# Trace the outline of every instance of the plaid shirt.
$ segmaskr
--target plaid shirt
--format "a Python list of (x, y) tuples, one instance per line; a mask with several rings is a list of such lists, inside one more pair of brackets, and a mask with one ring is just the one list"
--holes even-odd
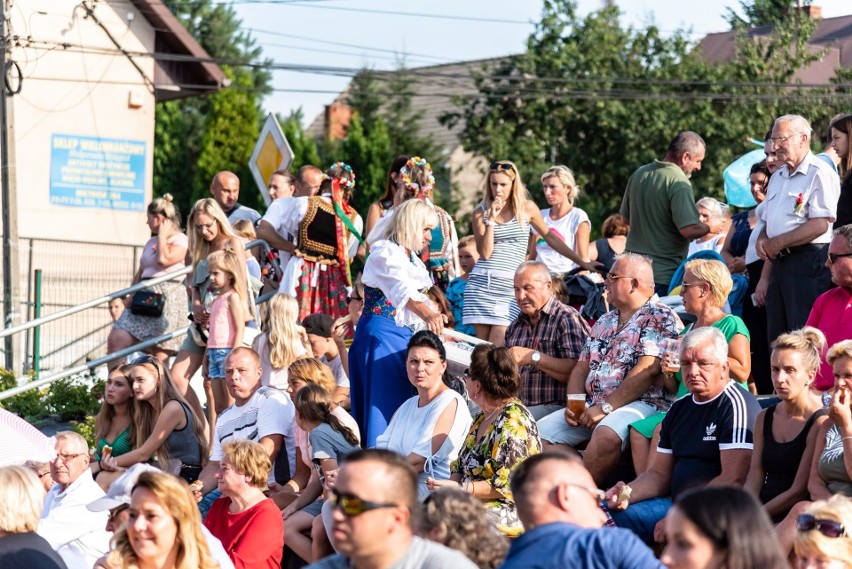
[[(543, 354), (561, 359), (578, 359), (582, 351), (589, 332), (589, 327), (576, 310), (561, 303), (553, 296), (540, 311), (538, 323), (533, 327), (529, 317), (523, 313), (507, 328), (505, 338), (505, 347), (520, 346), (536, 350)], [(560, 382), (540, 370), (533, 371), (531, 366), (520, 366), (520, 378), (521, 382), (520, 399), (527, 406), (547, 404), (565, 404), (567, 392), (567, 382)]]

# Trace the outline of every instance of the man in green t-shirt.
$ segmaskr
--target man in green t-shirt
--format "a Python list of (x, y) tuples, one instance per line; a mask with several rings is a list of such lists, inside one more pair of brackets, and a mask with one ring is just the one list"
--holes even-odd
[(655, 291), (661, 296), (667, 294), (670, 281), (678, 266), (685, 260), (690, 241), (703, 236), (709, 232), (709, 226), (700, 222), (690, 181), (691, 174), (701, 168), (701, 163), (705, 156), (705, 143), (699, 135), (690, 131), (681, 131), (671, 142), (664, 158), (638, 168), (629, 179), (619, 212), (629, 220), (630, 226), (626, 249), (652, 258), (655, 286)]

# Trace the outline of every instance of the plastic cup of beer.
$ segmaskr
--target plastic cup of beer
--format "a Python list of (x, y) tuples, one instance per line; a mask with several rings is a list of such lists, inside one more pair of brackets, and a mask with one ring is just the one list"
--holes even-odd
[(567, 394), (567, 403), (568, 409), (572, 412), (575, 419), (579, 418), (585, 411), (586, 398), (585, 394)]
[(680, 349), (681, 339), (667, 339), (665, 346), (665, 355), (667, 356), (667, 360), (664, 371), (667, 373), (675, 373), (679, 371), (681, 367), (680, 356)]

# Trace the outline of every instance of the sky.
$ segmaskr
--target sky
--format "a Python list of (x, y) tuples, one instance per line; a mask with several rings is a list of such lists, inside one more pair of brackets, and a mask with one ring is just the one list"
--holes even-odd
[[(540, 15), (542, 2), (537, 0), (432, 0), (421, 2), (407, 0), (232, 0), (245, 29), (251, 33), (267, 58), (288, 66), (309, 68), (301, 71), (278, 70), (273, 72), (273, 93), (265, 98), (263, 105), (266, 111), (284, 115), (301, 108), (306, 126), (345, 88), (353, 71), (360, 68), (393, 69), (402, 58), (411, 67), (503, 56), (523, 52), (526, 41)], [(729, 28), (724, 17), (728, 8), (738, 9), (739, 0), (614, 0), (623, 13), (622, 22), (637, 28), (654, 22), (664, 33), (687, 28), (696, 40), (708, 33), (724, 31)], [(812, 4), (821, 5), (825, 18), (852, 14), (852, 2), (848, 0), (815, 0)], [(577, 0), (581, 16), (601, 7), (604, 0)]]

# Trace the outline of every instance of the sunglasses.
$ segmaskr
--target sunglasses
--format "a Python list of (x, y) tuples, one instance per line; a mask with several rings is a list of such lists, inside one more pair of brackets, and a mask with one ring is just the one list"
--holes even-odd
[(827, 256), (828, 256), (828, 261), (829, 265), (833, 265), (835, 263), (837, 259), (847, 257), (852, 257), (852, 253), (840, 254), (835, 253), (831, 253), (829, 252)]
[(797, 530), (801, 532), (811, 531), (815, 529), (825, 536), (831, 538), (839, 538), (847, 535), (843, 524), (835, 520), (817, 519), (813, 516), (809, 514), (802, 514), (797, 519)]
[(506, 171), (514, 170), (514, 165), (507, 163), (495, 162), (490, 163), (490, 170), (494, 171), (501, 170), (508, 170)]
[(151, 355), (145, 355), (137, 358), (133, 360), (130, 364), (131, 366), (135, 366), (147, 363), (151, 363), (155, 365), (155, 368), (158, 364), (161, 365), (161, 361), (157, 358)]
[(331, 497), (331, 502), (333, 506), (340, 509), (345, 516), (350, 517), (354, 517), (362, 514), (367, 511), (388, 508), (394, 508), (400, 505), (392, 503), (380, 503), (363, 500), (354, 495), (342, 493), (333, 489)]

